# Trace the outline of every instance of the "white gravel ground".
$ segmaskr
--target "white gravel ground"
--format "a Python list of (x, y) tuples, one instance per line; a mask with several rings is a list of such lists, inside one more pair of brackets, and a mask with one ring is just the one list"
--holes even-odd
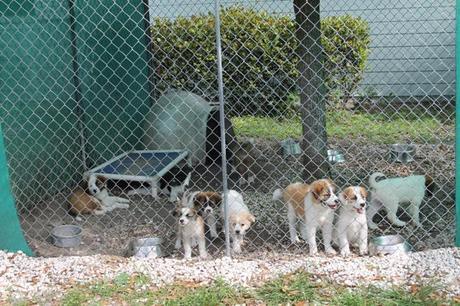
[(408, 254), (400, 254), (383, 257), (356, 257), (344, 259), (340, 257), (314, 257), (286, 254), (251, 254), (252, 259), (243, 258), (231, 259), (226, 257), (200, 261), (196, 259), (189, 261), (174, 259), (142, 259), (107, 256), (98, 256), (45, 258), (33, 258), (20, 254), (0, 252), (0, 301), (10, 298), (22, 299), (52, 294), (60, 294), (77, 283), (93, 282), (100, 279), (116, 277), (119, 273), (143, 273), (151, 277), (152, 281), (159, 286), (182, 280), (207, 283), (217, 278), (222, 278), (235, 285), (256, 286), (277, 276), (303, 268), (319, 281), (326, 279), (348, 286), (371, 285), (387, 288), (393, 285), (408, 286), (413, 283), (430, 282), (434, 281), (441, 286), (444, 293), (452, 297), (460, 297), (460, 248), (447, 248)]

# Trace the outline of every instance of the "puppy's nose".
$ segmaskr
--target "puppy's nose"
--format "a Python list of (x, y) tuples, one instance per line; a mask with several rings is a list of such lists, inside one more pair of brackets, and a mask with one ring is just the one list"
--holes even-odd
[(365, 207), (366, 203), (361, 203), (360, 205), (361, 207)]
[(185, 222), (183, 221), (185, 220), (181, 219), (178, 221), (182, 224)]
[(240, 230), (235, 230), (236, 235), (237, 234), (240, 234)]

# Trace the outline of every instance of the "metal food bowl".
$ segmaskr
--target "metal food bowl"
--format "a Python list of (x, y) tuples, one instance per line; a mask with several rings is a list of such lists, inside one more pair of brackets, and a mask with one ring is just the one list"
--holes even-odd
[(281, 146), (283, 149), (283, 153), (284, 157), (293, 156), (301, 154), (301, 151), (300, 144), (296, 141), (294, 139), (288, 138), (288, 139), (281, 141)]
[(337, 163), (341, 163), (345, 162), (345, 158), (343, 154), (339, 151), (337, 150), (327, 150), (328, 160), (329, 162), (333, 164)]
[(161, 247), (163, 240), (158, 237), (151, 237), (149, 238), (138, 238), (131, 241), (128, 250), (128, 256), (141, 257), (162, 257), (163, 255)]
[(53, 244), (58, 247), (67, 248), (79, 246), (81, 242), (81, 238), (82, 230), (80, 226), (74, 225), (59, 225), (54, 228), (51, 233), (51, 236), (53, 240)]
[(398, 235), (385, 235), (383, 236), (379, 236), (372, 239), (369, 246), (370, 254), (373, 255), (391, 255), (397, 253), (407, 253), (412, 251), (412, 247), (402, 236)]
[(407, 144), (394, 144), (391, 146), (390, 153), (390, 159), (393, 161), (401, 163), (406, 163), (413, 162), (416, 153), (416, 149), (415, 145)]

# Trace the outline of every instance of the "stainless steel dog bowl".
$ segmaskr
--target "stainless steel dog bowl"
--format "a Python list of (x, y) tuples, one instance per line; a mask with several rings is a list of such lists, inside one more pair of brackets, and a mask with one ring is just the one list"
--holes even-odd
[(74, 225), (61, 225), (56, 227), (51, 231), (51, 236), (53, 240), (53, 244), (58, 247), (66, 248), (75, 247), (81, 244), (81, 238), (82, 230), (80, 226)]
[(163, 240), (158, 237), (151, 237), (147, 238), (138, 238), (131, 241), (129, 246), (128, 253), (129, 256), (140, 257), (162, 257), (163, 255), (161, 247)]
[(341, 163), (345, 162), (345, 158), (343, 154), (340, 151), (336, 150), (327, 150), (328, 160), (329, 162), (334, 164), (337, 163)]
[(415, 145), (407, 144), (393, 144), (390, 149), (390, 159), (393, 161), (401, 163), (406, 163), (413, 162), (415, 157), (416, 149)]
[(296, 141), (293, 139), (289, 138), (282, 141), (281, 142), (281, 146), (283, 149), (283, 156), (287, 157), (288, 156), (297, 155), (301, 154), (301, 151), (300, 144)]
[(370, 255), (389, 255), (397, 253), (407, 253), (412, 251), (412, 247), (402, 236), (398, 235), (386, 235), (382, 236), (379, 236), (372, 239), (369, 245)]

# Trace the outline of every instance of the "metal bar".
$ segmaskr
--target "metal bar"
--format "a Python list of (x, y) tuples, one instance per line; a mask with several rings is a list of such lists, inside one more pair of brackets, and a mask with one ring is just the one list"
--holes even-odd
[(228, 215), (228, 192), (227, 169), (226, 142), (225, 115), (224, 110), (223, 77), (221, 40), (220, 29), (220, 0), (215, 0), (215, 21), (216, 43), (217, 58), (218, 90), (219, 97), (220, 127), (221, 138), (222, 172), (223, 197), (224, 213), (224, 226), (225, 236), (226, 256), (231, 256), (230, 249), (229, 224)]
[(460, 133), (460, 117), (459, 113), (460, 109), (459, 103), (460, 93), (459, 95), (460, 85), (459, 83), (460, 79), (460, 74), (459, 70), (460, 60), (459, 52), (460, 44), (460, 39), (459, 35), (460, 27), (460, 23), (459, 19), (460, 15), (460, 0), (457, 0), (456, 3), (456, 111), (455, 109), (456, 116), (455, 129), (456, 133), (455, 154), (455, 173), (456, 171), (455, 180), (455, 191), (456, 213), (456, 246), (459, 247), (460, 245), (460, 198), (458, 192), (460, 189), (460, 181), (459, 177), (460, 173), (460, 141), (459, 137)]
[(75, 0), (68, 0), (69, 20), (71, 40), (72, 63), (73, 73), (73, 82), (75, 87), (75, 91), (74, 96), (76, 103), (76, 110), (78, 121), (78, 126), (80, 134), (80, 146), (82, 162), (84, 171), (87, 171), (88, 169), (86, 162), (87, 161), (85, 132), (84, 111), (82, 104), (82, 99), (81, 82), (79, 76), (78, 52), (77, 45), (77, 33), (75, 27), (76, 23), (74, 5), (75, 7)]

